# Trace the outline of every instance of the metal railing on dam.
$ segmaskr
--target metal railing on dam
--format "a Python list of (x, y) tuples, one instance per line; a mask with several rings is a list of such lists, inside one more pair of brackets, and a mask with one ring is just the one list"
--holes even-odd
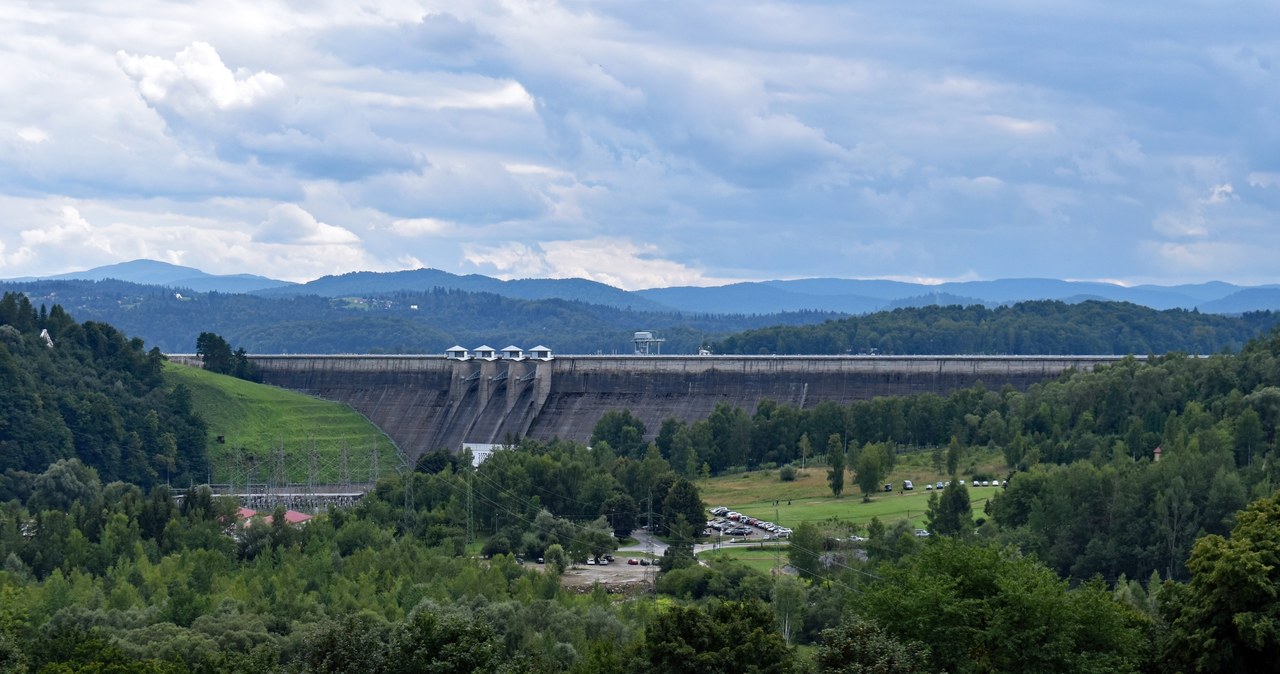
[[(1121, 361), (1126, 356), (989, 356), (981, 355), (897, 356), (557, 355), (550, 360), (454, 359), (436, 355), (268, 355), (250, 355), (266, 383), (349, 404), (383, 429), (411, 460), (433, 448), (458, 449), (463, 442), (492, 443), (511, 437), (559, 438), (586, 441), (599, 417), (610, 409), (630, 409), (653, 433), (670, 416), (690, 422), (705, 418), (721, 401), (742, 407), (751, 414), (763, 399), (806, 409), (826, 400), (843, 404), (875, 397), (930, 392), (943, 394), (981, 382), (994, 390), (1009, 384), (1020, 391), (1073, 369), (1084, 370)], [(193, 356), (174, 355), (172, 361), (199, 365)]]

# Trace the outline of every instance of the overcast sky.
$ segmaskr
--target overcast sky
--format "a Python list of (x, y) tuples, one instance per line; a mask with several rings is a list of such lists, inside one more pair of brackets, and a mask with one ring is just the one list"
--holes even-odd
[(819, 276), (940, 281), (1032, 277), (1174, 283), (1217, 279), (1243, 283), (1280, 283), (1280, 2), (958, 1), (954, 2), (534, 1), (487, 2), (206, 0), (106, 2), (6, 0), (0, 14), (0, 278), (59, 273), (139, 258), (157, 259), (219, 273), (253, 273), (297, 281), (348, 271), (428, 267), (504, 278), (583, 276), (629, 289)]

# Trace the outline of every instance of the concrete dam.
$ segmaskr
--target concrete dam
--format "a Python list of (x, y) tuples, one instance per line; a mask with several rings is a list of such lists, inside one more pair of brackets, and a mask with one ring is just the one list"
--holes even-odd
[[(719, 402), (727, 402), (753, 413), (762, 399), (808, 409), (825, 400), (843, 404), (875, 397), (930, 392), (943, 394), (981, 382), (994, 390), (1009, 384), (1020, 391), (1072, 369), (1086, 370), (1122, 359), (1118, 356), (629, 356), (556, 356), (550, 359), (458, 359), (441, 356), (322, 355), (251, 355), (265, 383), (348, 404), (374, 422), (414, 461), (424, 452), (437, 448), (459, 449), (463, 443), (500, 443), (509, 437), (558, 438), (586, 442), (603, 412), (626, 408), (643, 420), (651, 436), (669, 416), (691, 422), (705, 418)], [(172, 357), (175, 361), (199, 364), (193, 357)]]

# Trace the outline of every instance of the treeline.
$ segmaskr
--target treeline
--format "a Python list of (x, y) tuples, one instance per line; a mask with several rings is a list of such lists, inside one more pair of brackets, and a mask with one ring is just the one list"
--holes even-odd
[(992, 309), (981, 305), (905, 308), (801, 326), (769, 326), (717, 340), (711, 346), (716, 353), (735, 354), (997, 354), (1024, 355), (1163, 354), (1173, 352), (1208, 354), (1238, 349), (1280, 322), (1273, 312), (1255, 312), (1233, 317), (1176, 309), (1160, 311), (1129, 303), (1090, 301), (1070, 304), (1059, 301), (1029, 301)]
[(364, 298), (276, 297), (220, 293), (185, 293), (180, 296), (167, 289), (115, 281), (42, 281), (1, 285), (27, 294), (33, 302), (58, 303), (80, 318), (107, 322), (169, 353), (188, 353), (202, 331), (214, 332), (252, 353), (440, 353), (456, 343), (472, 348), (485, 343), (499, 349), (511, 343), (527, 348), (542, 344), (560, 353), (632, 353), (634, 331), (656, 329), (665, 340), (664, 352), (692, 354), (713, 338), (751, 328), (777, 324), (793, 325), (819, 322), (839, 315), (825, 312), (800, 312), (762, 316), (732, 316), (642, 312), (564, 300), (523, 300), (484, 293), (441, 289), (376, 295)]
[(728, 403), (719, 404), (707, 419), (690, 424), (669, 418), (654, 435), (628, 411), (612, 411), (603, 416), (592, 441), (605, 440), (621, 455), (642, 456), (648, 436), (675, 470), (691, 477), (704, 467), (712, 474), (769, 464), (780, 465), (824, 453), (833, 434), (852, 451), (869, 443), (887, 443), (897, 448), (946, 448), (955, 441), (963, 447), (979, 445), (1000, 448), (1011, 466), (1025, 468), (1040, 462), (1065, 464), (1082, 458), (1103, 462), (1116, 455), (1137, 459), (1151, 458), (1157, 445), (1172, 453), (1194, 444), (1206, 449), (1224, 449), (1234, 467), (1253, 465), (1277, 450), (1277, 426), (1280, 416), (1280, 332), (1264, 340), (1253, 341), (1239, 353), (1196, 358), (1177, 354), (1143, 360), (1128, 358), (1090, 372), (1073, 371), (1052, 382), (1034, 385), (1024, 393), (1007, 386), (997, 392), (979, 385), (945, 395), (927, 394), (860, 401), (843, 406), (829, 401), (803, 410), (763, 399), (752, 414)]
[(108, 478), (148, 486), (158, 481), (200, 479), (205, 473), (205, 427), (192, 408), (189, 393), (184, 389), (166, 390), (161, 377), (163, 357), (157, 349), (145, 350), (142, 340), (127, 338), (112, 326), (96, 322), (77, 323), (59, 306), (34, 308), (25, 296), (7, 292), (0, 300), (0, 472), (9, 478), (16, 472), (39, 473), (57, 460), (76, 457)]

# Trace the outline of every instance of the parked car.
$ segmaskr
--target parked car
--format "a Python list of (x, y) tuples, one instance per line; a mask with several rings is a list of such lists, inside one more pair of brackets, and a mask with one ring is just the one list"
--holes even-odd
[(915, 529), (915, 537), (928, 537), (931, 535), (930, 532), (924, 529)]
[(926, 483), (925, 488), (927, 490), (933, 490), (934, 488), (933, 484), (929, 483)]
[(938, 481), (936, 484), (936, 489), (941, 490), (945, 488), (945, 485), (943, 481)]
[(910, 480), (903, 480), (903, 490), (906, 491), (913, 490), (914, 488), (913, 482)]
[(630, 558), (626, 561), (628, 565), (637, 565), (639, 564), (639, 560), (635, 558)]
[(893, 487), (892, 483), (886, 483), (883, 488), (884, 493), (885, 492), (891, 492), (893, 491)]

